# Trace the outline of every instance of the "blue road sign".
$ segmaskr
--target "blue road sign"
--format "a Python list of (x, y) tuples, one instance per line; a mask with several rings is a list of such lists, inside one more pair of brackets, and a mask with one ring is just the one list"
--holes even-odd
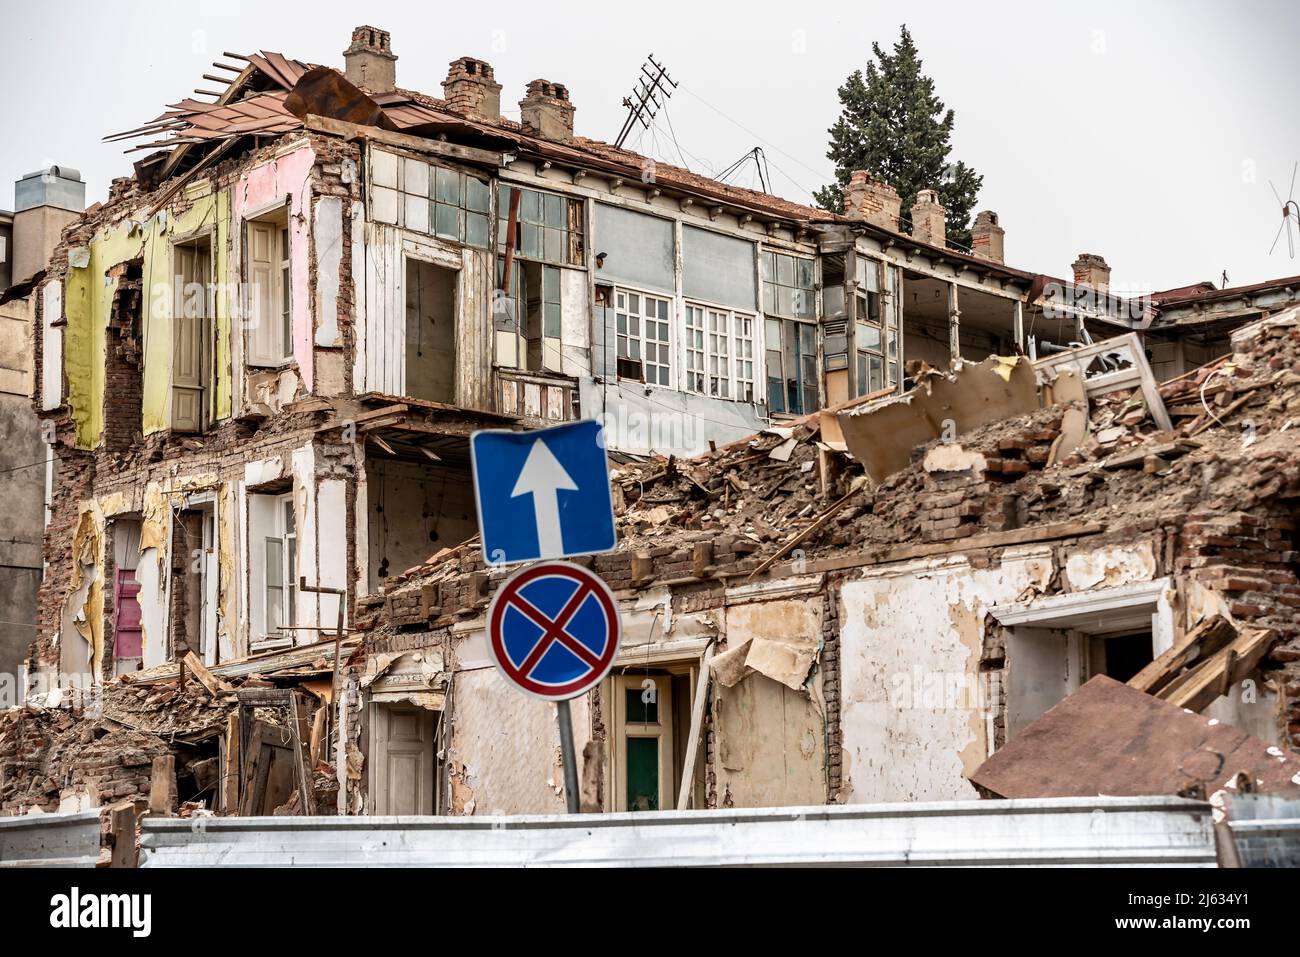
[(606, 677), (617, 652), (622, 631), (616, 602), (606, 583), (589, 570), (567, 562), (542, 562), (517, 571), (501, 586), (488, 608), (487, 633), (490, 656), (506, 679), (528, 694), (554, 701), (565, 701), (588, 691)]
[(533, 432), (489, 430), (475, 432), (471, 439), (471, 455), (483, 555), (491, 565), (605, 552), (615, 548), (616, 539), (607, 461), (600, 424), (589, 419)]

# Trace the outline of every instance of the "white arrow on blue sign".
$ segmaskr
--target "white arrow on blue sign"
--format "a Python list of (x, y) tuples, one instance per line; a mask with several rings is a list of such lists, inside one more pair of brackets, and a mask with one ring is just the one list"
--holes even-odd
[(493, 565), (575, 556), (614, 550), (616, 539), (607, 460), (600, 423), (588, 420), (530, 432), (480, 430), (471, 436), (471, 455), (482, 546), (486, 560)]

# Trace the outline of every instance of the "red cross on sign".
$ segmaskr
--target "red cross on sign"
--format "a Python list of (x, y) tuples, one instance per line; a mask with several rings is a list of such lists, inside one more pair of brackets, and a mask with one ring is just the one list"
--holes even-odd
[(621, 639), (621, 627), (616, 600), (605, 582), (586, 568), (568, 562), (548, 561), (524, 568), (507, 579), (489, 605), (487, 620), (488, 649), (493, 661), (508, 680), (527, 693), (547, 700), (562, 701), (581, 695), (599, 683), (610, 670)]

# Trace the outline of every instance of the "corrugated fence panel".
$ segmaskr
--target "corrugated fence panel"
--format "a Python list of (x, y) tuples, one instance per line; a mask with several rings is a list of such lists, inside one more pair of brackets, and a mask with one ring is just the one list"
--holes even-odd
[(141, 866), (521, 866), (918, 865), (922, 866), (1039, 865), (1110, 866), (1215, 866), (1215, 843), (1210, 808), (1206, 803), (1174, 798), (1067, 798), (1061, 799), (585, 815), (549, 815), (508, 817), (206, 818), (195, 820), (144, 820), (141, 841)]
[(86, 811), (64, 814), (25, 815), (18, 817), (0, 817), (0, 867), (95, 867), (100, 853), (101, 817), (99, 808)]

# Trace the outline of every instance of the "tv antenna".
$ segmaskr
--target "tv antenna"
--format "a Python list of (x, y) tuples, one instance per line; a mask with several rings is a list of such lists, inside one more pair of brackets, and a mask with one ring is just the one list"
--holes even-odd
[[(643, 65), (632, 97), (625, 97), (622, 102), (629, 112), (615, 141), (615, 146), (621, 148), (638, 122), (644, 128), (648, 129), (656, 114), (663, 106), (678, 84), (668, 75), (666, 67), (656, 61), (651, 53)], [(662, 96), (663, 102), (658, 98)]]
[(766, 157), (761, 147), (756, 146), (731, 165), (714, 177), (717, 182), (725, 183), (728, 177), (740, 169), (747, 163), (753, 161), (762, 190), (766, 194), (771, 194), (770, 181), (771, 179)]
[(1282, 221), (1269, 252), (1271, 256), (1284, 230), (1286, 233), (1290, 258), (1295, 259), (1295, 241), (1292, 228), (1293, 220), (1300, 230), (1300, 206), (1293, 197), (1296, 179), (1296, 171), (1300, 164), (1293, 164), (1293, 173), (1287, 199), (1283, 201), (1270, 179), (1269, 185), (1282, 210)]

